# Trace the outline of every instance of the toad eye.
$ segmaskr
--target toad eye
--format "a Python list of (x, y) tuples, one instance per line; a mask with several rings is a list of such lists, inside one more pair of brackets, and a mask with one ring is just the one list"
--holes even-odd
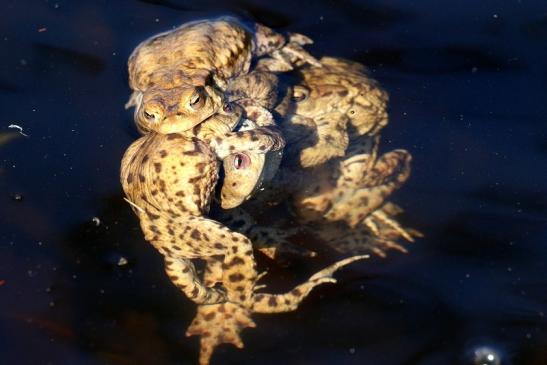
[(201, 99), (200, 95), (199, 94), (195, 94), (197, 95), (194, 95), (190, 102), (190, 105), (195, 105), (199, 103)]
[(156, 117), (152, 114), (145, 111), (144, 110), (144, 114), (143, 112), (145, 118), (148, 120), (154, 120), (155, 118)]
[(354, 111), (353, 109), (349, 111), (349, 114), (354, 115), (355, 113), (355, 109)]
[(225, 103), (223, 107), (224, 112), (229, 113), (233, 112), (233, 107), (231, 103)]
[(250, 160), (248, 156), (244, 154), (235, 154), (234, 156), (233, 165), (235, 169), (240, 170), (248, 168), (250, 165)]
[(196, 110), (200, 109), (204, 105), (205, 99), (203, 88), (199, 87), (198, 86), (190, 98), (189, 101), (189, 105), (192, 109)]
[(291, 100), (296, 102), (300, 102), (307, 99), (309, 95), (309, 90), (305, 87), (298, 85), (294, 87), (293, 92), (291, 99)]

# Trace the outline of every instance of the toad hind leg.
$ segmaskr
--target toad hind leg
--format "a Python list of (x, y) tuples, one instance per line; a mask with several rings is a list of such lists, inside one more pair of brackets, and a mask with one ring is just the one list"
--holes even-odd
[(314, 275), (305, 283), (298, 286), (289, 292), (281, 295), (263, 294), (255, 294), (253, 308), (247, 308), (237, 303), (228, 302), (218, 304), (198, 306), (197, 314), (186, 332), (187, 336), (200, 336), (200, 348), (199, 365), (208, 365), (214, 349), (220, 344), (229, 343), (239, 348), (244, 348), (240, 333), (243, 329), (256, 326), (251, 317), (251, 312), (271, 313), (285, 312), (295, 310), (301, 302), (315, 286), (324, 283), (337, 281), (332, 276), (338, 269), (355, 261), (370, 257), (367, 255), (361, 255), (342, 260), (320, 271)]
[[(368, 217), (364, 220), (364, 224), (369, 228), (371, 224), (377, 227), (375, 223), (370, 221), (376, 220), (388, 226), (409, 242), (414, 242), (414, 239), (411, 233), (407, 232), (396, 220), (388, 215), (381, 209), (377, 209)], [(374, 232), (377, 236), (380, 234)]]
[(369, 258), (369, 255), (358, 255), (337, 262), (311, 276), (305, 283), (299, 285), (289, 292), (282, 294), (263, 294), (261, 293), (255, 294), (252, 311), (259, 313), (276, 313), (293, 311), (297, 309), (302, 300), (306, 298), (313, 288), (324, 283), (336, 283), (336, 280), (332, 276), (337, 270), (355, 261)]
[(237, 304), (228, 302), (219, 304), (198, 306), (196, 315), (186, 333), (187, 336), (200, 336), (200, 346), (199, 365), (208, 365), (213, 352), (216, 347), (221, 344), (228, 343), (240, 348), (244, 347), (240, 334), (243, 329), (257, 327), (251, 318), (251, 314), (249, 310)]
[(222, 282), (226, 290), (227, 300), (257, 312), (268, 313), (292, 311), (297, 308), (299, 304), (311, 291), (315, 286), (328, 282), (332, 283), (336, 281), (332, 276), (335, 271), (344, 266), (357, 260), (368, 258), (366, 255), (353, 257), (340, 261), (313, 275), (309, 280), (284, 294), (275, 294), (253, 293), (257, 288), (256, 283), (259, 279), (253, 254), (252, 242), (245, 236), (232, 231), (226, 227), (212, 220), (200, 218), (199, 223), (194, 229), (199, 231), (201, 235), (208, 234), (208, 247), (202, 249), (202, 253), (209, 252), (208, 256), (224, 255), (222, 266)]
[(401, 150), (395, 150), (380, 157), (375, 165), (369, 173), (363, 177), (361, 184), (361, 188), (355, 189), (347, 189), (344, 184), (339, 184), (337, 198), (332, 207), (324, 216), (331, 221), (345, 220), (350, 227), (354, 227), (364, 221), (369, 215), (380, 207), (384, 203), (386, 198), (402, 185), (408, 178), (410, 174), (411, 155), (407, 151)]

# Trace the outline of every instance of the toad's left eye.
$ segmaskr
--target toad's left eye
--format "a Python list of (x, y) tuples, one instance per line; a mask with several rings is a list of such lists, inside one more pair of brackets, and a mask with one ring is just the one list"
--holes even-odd
[(248, 168), (250, 165), (250, 158), (245, 154), (235, 154), (234, 156), (233, 165), (235, 169), (240, 170)]
[(204, 104), (205, 100), (205, 96), (206, 97), (204, 93), (203, 88), (199, 87), (198, 86), (190, 98), (189, 101), (189, 105), (192, 109), (196, 110), (201, 109), (201, 108)]
[(199, 103), (201, 99), (201, 96), (199, 94), (195, 94), (197, 95), (194, 95), (190, 102), (190, 105), (195, 105)]
[(224, 112), (229, 113), (233, 112), (233, 107), (231, 103), (225, 103), (223, 107)]

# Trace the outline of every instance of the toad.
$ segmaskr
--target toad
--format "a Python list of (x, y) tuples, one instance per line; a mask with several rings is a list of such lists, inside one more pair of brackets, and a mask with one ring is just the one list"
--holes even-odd
[[(190, 299), (199, 305), (198, 315), (187, 333), (202, 336), (202, 364), (207, 364), (210, 354), (217, 344), (228, 342), (241, 346), (238, 333), (245, 327), (252, 326), (251, 313), (275, 313), (295, 310), (301, 302), (317, 285), (336, 282), (332, 274), (341, 267), (368, 256), (356, 256), (340, 261), (313, 275), (305, 282), (283, 294), (273, 294), (257, 292), (260, 287), (257, 283), (261, 276), (257, 272), (251, 240), (244, 235), (206, 217), (218, 176), (219, 164), (217, 154), (199, 133), (195, 138), (181, 134), (161, 134), (152, 132), (135, 141), (127, 150), (122, 160), (121, 173), (121, 182), (127, 198), (139, 219), (145, 238), (165, 257), (165, 270), (170, 280)], [(206, 262), (206, 271), (204, 279), (200, 278), (193, 263), (197, 258)], [(259, 151), (271, 148), (268, 137), (264, 139), (266, 148), (262, 149), (257, 145), (263, 141), (259, 138), (255, 143)], [(206, 130), (205, 122), (202, 130)]]
[(161, 133), (174, 133), (189, 130), (211, 116), (220, 109), (229, 81), (248, 73), (253, 59), (258, 59), (256, 69), (275, 72), (292, 69), (292, 59), (319, 65), (317, 61), (301, 47), (312, 42), (310, 39), (301, 34), (291, 34), (284, 36), (263, 25), (255, 24), (250, 30), (234, 18), (225, 17), (214, 20), (203, 20), (187, 23), (173, 30), (154, 36), (140, 44), (131, 55), (128, 62), (129, 74), (129, 83), (133, 93), (126, 107), (135, 107), (135, 120), (140, 131), (145, 132), (152, 130)]

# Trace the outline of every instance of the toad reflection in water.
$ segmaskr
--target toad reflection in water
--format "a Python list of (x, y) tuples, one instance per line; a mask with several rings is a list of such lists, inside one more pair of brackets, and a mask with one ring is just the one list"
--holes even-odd
[[(413, 236), (421, 236), (418, 231), (402, 227), (392, 216), (402, 211), (396, 204), (385, 202), (387, 198), (407, 180), (410, 174), (411, 155), (406, 150), (395, 150), (378, 157), (380, 130), (388, 123), (387, 104), (388, 96), (373, 79), (369, 78), (364, 67), (354, 62), (327, 57), (321, 59), (322, 67), (304, 67), (298, 71), (300, 81), (293, 87), (291, 111), (280, 124), (287, 143), (281, 168), (274, 180), (252, 203), (250, 209), (254, 211), (263, 211), (266, 206), (290, 199), (292, 203), (291, 209), (300, 221), (326, 241), (329, 246), (342, 253), (359, 252), (370, 250), (385, 257), (385, 250), (391, 247), (405, 252), (405, 248), (395, 242), (401, 237), (413, 242)], [(244, 232), (273, 258), (277, 251), (291, 251), (286, 231), (256, 225), (251, 215), (240, 209), (221, 214), (221, 219), (229, 225), (236, 224), (240, 232)], [(236, 182), (249, 175), (247, 171), (226, 168), (231, 160), (227, 159), (220, 203), (224, 209), (232, 206), (223, 203), (243, 194), (240, 190), (249, 188)], [(259, 175), (261, 167), (258, 163), (248, 167)], [(248, 154), (247, 158), (254, 162), (259, 156), (255, 154)]]
[[(400, 237), (410, 240), (419, 233), (402, 228), (392, 216), (398, 210), (395, 205), (385, 204), (385, 199), (409, 177), (411, 156), (406, 151), (397, 150), (378, 157), (379, 132), (387, 122), (386, 104), (388, 95), (364, 74), (364, 68), (356, 63), (325, 57), (320, 64), (300, 47), (311, 42), (307, 37), (295, 34), (284, 37), (258, 24), (253, 35), (231, 19), (191, 23), (146, 41), (135, 50), (129, 61), (130, 83), (134, 92), (129, 104), (136, 106), (135, 120), (140, 131), (147, 134), (129, 147), (122, 161), (121, 182), (139, 220), (146, 238), (165, 257), (165, 269), (172, 282), (198, 305), (198, 312), (186, 334), (201, 336), (200, 364), (207, 364), (217, 344), (229, 343), (243, 347), (239, 333), (243, 328), (255, 326), (250, 314), (293, 311), (316, 285), (336, 281), (331, 277), (336, 270), (368, 255), (358, 255), (339, 261), (314, 275), (307, 281), (284, 294), (271, 294), (256, 292), (261, 288), (252, 246), (273, 258), (289, 246), (284, 235), (277, 230), (254, 225), (252, 217), (242, 211), (231, 211), (224, 219), (226, 226), (207, 217), (218, 177), (219, 160), (224, 159), (225, 179), (221, 194), (221, 206), (234, 207), (250, 196), (266, 170), (273, 176), (279, 160), (265, 158), (266, 154), (280, 150), (289, 141), (281, 168), (266, 192), (280, 191), (292, 197), (296, 214), (302, 223), (343, 222), (360, 234), (343, 242), (329, 242), (343, 252), (362, 251), (367, 248), (381, 254), (389, 247), (404, 249), (393, 241)], [(288, 71), (297, 66), (301, 80), (291, 89), (292, 103), (277, 103), (277, 78), (269, 72)], [(206, 262), (204, 278), (200, 278), (193, 263), (196, 258)], [(251, 59), (259, 57), (256, 68), (250, 72)], [(245, 173), (251, 184), (237, 184)], [(233, 46), (228, 55), (221, 52), (227, 44)], [(254, 202), (262, 205), (268, 200), (262, 197)], [(273, 113), (284, 118), (274, 123)], [(300, 181), (291, 188), (287, 187), (289, 181)], [(361, 241), (373, 242), (365, 247)]]

